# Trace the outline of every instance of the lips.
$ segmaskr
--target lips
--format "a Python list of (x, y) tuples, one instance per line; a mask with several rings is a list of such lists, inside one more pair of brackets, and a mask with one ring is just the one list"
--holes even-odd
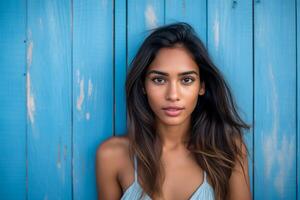
[(180, 114), (184, 108), (182, 107), (174, 106), (171, 106), (163, 108), (164, 111), (166, 115), (170, 116), (171, 117), (175, 117), (179, 115), (180, 115)]
[(164, 107), (163, 110), (182, 110), (183, 108), (184, 107), (174, 106), (167, 106), (169, 107)]

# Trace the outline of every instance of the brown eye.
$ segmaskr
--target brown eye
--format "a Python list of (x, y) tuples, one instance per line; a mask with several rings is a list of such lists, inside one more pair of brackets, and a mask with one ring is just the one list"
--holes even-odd
[(154, 83), (158, 84), (162, 84), (166, 82), (165, 81), (164, 79), (159, 77), (154, 77), (156, 78), (151, 79)]
[(186, 77), (182, 79), (184, 84), (190, 84), (195, 81), (194, 80), (192, 77), (191, 77)]

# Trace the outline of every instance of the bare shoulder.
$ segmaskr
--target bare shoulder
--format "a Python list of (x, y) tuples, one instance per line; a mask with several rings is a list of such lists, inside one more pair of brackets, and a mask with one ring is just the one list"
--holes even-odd
[(98, 160), (99, 159), (105, 161), (107, 161), (113, 165), (115, 164), (119, 164), (117, 162), (126, 154), (128, 154), (129, 141), (127, 137), (125, 136), (112, 136), (104, 141), (98, 146), (96, 154)]
[(119, 199), (122, 193), (118, 177), (119, 173), (123, 166), (126, 160), (128, 154), (128, 150), (129, 142), (126, 136), (114, 136), (102, 142), (98, 147), (96, 153), (96, 179), (97, 183), (98, 199)]

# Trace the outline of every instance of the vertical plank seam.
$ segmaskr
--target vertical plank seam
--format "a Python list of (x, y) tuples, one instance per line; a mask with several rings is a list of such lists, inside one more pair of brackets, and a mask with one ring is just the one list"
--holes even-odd
[(112, 124), (113, 136), (115, 136), (116, 135), (115, 130), (115, 120), (116, 114), (115, 116), (116, 110), (116, 105), (115, 84), (116, 86), (115, 81), (115, 43), (116, 45), (115, 38), (115, 0), (113, 0), (112, 3), (113, 4), (112, 7), (113, 7), (112, 10), (113, 19), (112, 20), (112, 35), (113, 39), (112, 43), (112, 51), (113, 57), (112, 55), (113, 66), (113, 70), (112, 74), (113, 78), (112, 83), (113, 81), (113, 107), (112, 120)]
[(74, 127), (73, 129), (74, 123), (74, 118), (73, 103), (74, 105), (73, 98), (73, 93), (74, 75), (73, 71), (74, 66), (73, 59), (73, 53), (74, 29), (74, 4), (73, 0), (71, 0), (71, 100), (70, 98), (71, 104), (71, 148), (71, 171), (71, 199), (73, 200), (74, 198), (74, 175), (75, 177), (74, 168)]
[(297, 160), (298, 156), (298, 54), (297, 56), (298, 52), (297, 47), (298, 46), (297, 37), (297, 15), (298, 17), (297, 10), (297, 0), (295, 0), (295, 35), (296, 43), (295, 41), (296, 47), (295, 45), (296, 53), (295, 55), (296, 59), (296, 199), (298, 199), (298, 158)]
[(254, 0), (252, 0), (252, 74), (253, 78), (252, 93), (252, 101), (253, 105), (252, 110), (252, 125), (253, 123), (252, 132), (252, 154), (253, 159), (252, 162), (252, 176), (253, 180), (252, 183), (252, 187), (253, 191), (252, 198), (255, 199), (255, 158), (255, 17), (254, 4)]
[(28, 200), (28, 191), (29, 193), (28, 186), (28, 118), (27, 120), (28, 114), (28, 109), (27, 104), (28, 96), (27, 98), (28, 83), (27, 85), (28, 67), (27, 57), (28, 51), (27, 53), (28, 45), (28, 0), (25, 0), (25, 38), (26, 36), (25, 43), (25, 67), (26, 73), (25, 71), (26, 76), (25, 81), (25, 88), (26, 86), (25, 93), (25, 105), (26, 115), (25, 120), (26, 118), (25, 127), (26, 125), (25, 142), (25, 156), (26, 164), (25, 162), (26, 168), (25, 173), (26, 173), (25, 177), (26, 190), (26, 194), (25, 199)]

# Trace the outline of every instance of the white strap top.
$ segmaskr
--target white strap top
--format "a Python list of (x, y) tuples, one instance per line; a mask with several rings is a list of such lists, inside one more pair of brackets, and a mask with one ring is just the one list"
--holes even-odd
[[(206, 173), (204, 170), (204, 180), (203, 182), (191, 196), (189, 199), (190, 200), (214, 200), (214, 192), (212, 187), (207, 181), (206, 177)], [(137, 161), (135, 156), (134, 159), (134, 181), (127, 189), (124, 193), (121, 199), (122, 200), (139, 200), (140, 195), (141, 197), (142, 189), (140, 185), (137, 180)], [(146, 193), (141, 200), (151, 200), (151, 199)]]

